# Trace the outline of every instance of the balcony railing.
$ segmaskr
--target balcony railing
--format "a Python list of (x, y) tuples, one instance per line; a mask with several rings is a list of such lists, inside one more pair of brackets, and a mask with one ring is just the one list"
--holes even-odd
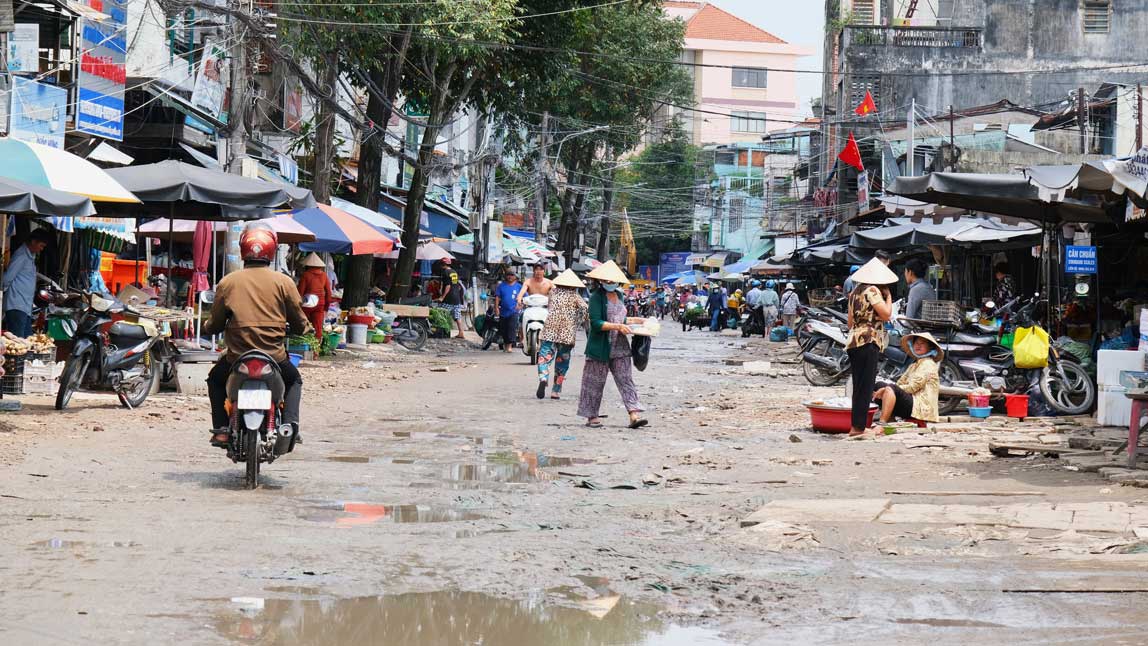
[(868, 46), (924, 47), (947, 48), (980, 48), (983, 44), (983, 29), (975, 27), (890, 27), (859, 25), (850, 25), (845, 27), (845, 45)]

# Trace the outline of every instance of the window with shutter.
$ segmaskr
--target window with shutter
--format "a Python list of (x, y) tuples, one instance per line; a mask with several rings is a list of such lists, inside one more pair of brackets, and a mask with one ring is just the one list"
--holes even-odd
[(853, 0), (852, 7), (852, 23), (862, 25), (871, 25), (876, 24), (876, 19), (875, 0)]
[(1111, 0), (1084, 0), (1082, 10), (1082, 15), (1083, 29), (1085, 33), (1109, 33), (1111, 20)]

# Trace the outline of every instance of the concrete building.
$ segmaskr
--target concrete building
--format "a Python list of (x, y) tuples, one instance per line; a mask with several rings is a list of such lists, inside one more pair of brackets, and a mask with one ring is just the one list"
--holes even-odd
[(764, 133), (791, 126), (803, 111), (798, 102), (794, 73), (782, 71), (799, 68), (800, 58), (811, 53), (808, 49), (788, 43), (772, 34), (709, 3), (677, 0), (665, 0), (663, 7), (668, 16), (686, 21), (683, 62), (697, 65), (690, 68), (694, 81), (694, 110), (665, 108), (657, 123), (667, 123), (675, 114), (683, 120), (693, 143), (700, 145), (758, 141)]

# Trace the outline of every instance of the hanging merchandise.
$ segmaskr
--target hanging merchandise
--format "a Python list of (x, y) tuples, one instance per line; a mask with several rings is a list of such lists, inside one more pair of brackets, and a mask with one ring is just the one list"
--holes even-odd
[(1032, 369), (1043, 368), (1048, 365), (1048, 356), (1050, 344), (1048, 333), (1038, 325), (1029, 327), (1020, 327), (1016, 329), (1013, 343), (1014, 361), (1016, 367), (1020, 369)]

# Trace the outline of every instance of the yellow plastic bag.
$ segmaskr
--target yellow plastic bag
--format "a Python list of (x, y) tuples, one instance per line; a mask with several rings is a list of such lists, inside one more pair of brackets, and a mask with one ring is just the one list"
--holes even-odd
[(1022, 369), (1030, 369), (1043, 368), (1047, 366), (1050, 345), (1048, 333), (1038, 326), (1016, 328), (1013, 345), (1015, 367)]

